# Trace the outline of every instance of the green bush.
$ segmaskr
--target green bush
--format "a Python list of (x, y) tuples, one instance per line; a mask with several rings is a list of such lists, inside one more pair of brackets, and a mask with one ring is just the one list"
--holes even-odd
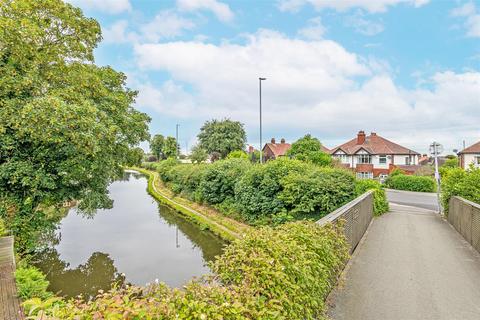
[(316, 213), (315, 217), (319, 218), (333, 211), (337, 208), (352, 200), (355, 196), (355, 180), (353, 175), (348, 171), (341, 169), (312, 169), (305, 173), (298, 173), (294, 172), (287, 175), (281, 182), (283, 190), (277, 196), (284, 204), (285, 209), (293, 214), (298, 214), (303, 215)]
[(247, 159), (231, 159), (225, 160), (218, 161), (208, 166), (199, 187), (199, 191), (203, 200), (210, 204), (218, 204), (228, 199), (234, 198), (234, 191), (237, 180), (249, 169), (251, 165)]
[(452, 168), (447, 171), (445, 171), (441, 181), (441, 198), (444, 211), (448, 213), (449, 205), (449, 201), (452, 196), (459, 196), (476, 203), (480, 204), (480, 168), (471, 168), (467, 171), (460, 168)]
[(398, 174), (399, 175), (392, 176), (387, 179), (386, 184), (387, 187), (393, 189), (410, 191), (423, 192), (433, 192), (436, 190), (435, 183), (434, 179), (430, 177), (424, 176), (417, 176)]
[(134, 319), (276, 319), (303, 320), (324, 319), (326, 298), (334, 285), (348, 258), (348, 246), (341, 227), (329, 225), (321, 227), (312, 222), (297, 222), (285, 224), (277, 228), (265, 227), (251, 230), (244, 238), (237, 240), (227, 247), (222, 255), (210, 266), (216, 275), (203, 281), (192, 281), (181, 290), (176, 289), (172, 290), (163, 284), (153, 285), (145, 288), (133, 287), (114, 289), (106, 293), (101, 293), (93, 301), (71, 300), (59, 303), (46, 303), (39, 300), (28, 300), (25, 305), (26, 312), (35, 317), (41, 312), (46, 316), (58, 319), (119, 319), (123, 318)]
[(156, 169), (159, 174), (160, 178), (163, 182), (169, 182), (170, 180), (169, 171), (170, 169), (178, 164), (177, 160), (173, 158), (169, 158), (160, 162), (156, 165)]
[(184, 195), (193, 200), (196, 198), (196, 193), (201, 182), (203, 178), (207, 165), (203, 164), (178, 164), (171, 167), (165, 174), (168, 178), (168, 184), (172, 191), (178, 194), (182, 193)]
[(47, 299), (53, 295), (47, 291), (49, 284), (44, 275), (41, 271), (34, 267), (19, 267), (15, 272), (15, 276), (18, 294), (21, 299), (24, 300), (32, 298), (36, 298)]
[(6, 236), (7, 234), (7, 230), (4, 222), (3, 219), (0, 218), (0, 237)]
[(227, 156), (226, 159), (236, 159), (238, 158), (243, 159), (247, 159), (249, 158), (248, 154), (244, 151), (240, 150), (230, 152)]
[(357, 180), (355, 186), (356, 191), (356, 195), (359, 196), (370, 190), (374, 191), (373, 195), (374, 201), (374, 215), (379, 216), (388, 211), (389, 209), (389, 205), (384, 188), (383, 188), (382, 184), (377, 181), (369, 179), (365, 179), (361, 180)]

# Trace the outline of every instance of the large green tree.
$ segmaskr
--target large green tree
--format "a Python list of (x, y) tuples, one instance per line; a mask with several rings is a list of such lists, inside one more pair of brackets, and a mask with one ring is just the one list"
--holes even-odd
[(59, 0), (0, 0), (0, 215), (7, 219), (15, 233), (39, 223), (44, 214), (42, 208), (57, 206), (67, 201), (78, 200), (80, 210), (88, 211), (111, 206), (107, 188), (111, 181), (122, 173), (121, 165), (127, 162), (130, 150), (141, 141), (148, 139), (148, 116), (132, 108), (136, 93), (125, 86), (126, 76), (108, 67), (99, 67), (94, 64), (93, 51), (101, 39), (100, 26), (94, 19), (85, 18), (81, 10)]
[(232, 151), (241, 150), (245, 149), (246, 138), (246, 134), (242, 123), (228, 119), (221, 120), (221, 121), (214, 119), (215, 120), (208, 121), (202, 126), (198, 135), (199, 145), (210, 154), (216, 152), (220, 153), (221, 157), (224, 158)]
[(166, 158), (175, 158), (177, 155), (177, 151), (179, 148), (179, 147), (175, 138), (173, 137), (168, 136), (165, 140), (165, 142), (162, 150), (163, 154)]
[(150, 149), (153, 154), (160, 160), (164, 157), (163, 150), (165, 144), (165, 140), (164, 136), (160, 134), (155, 134), (150, 141)]
[(313, 137), (309, 134), (299, 139), (291, 145), (291, 148), (287, 152), (287, 156), (303, 161), (310, 162), (319, 165), (324, 166), (328, 166), (332, 164), (332, 159), (330, 155), (322, 151), (322, 147), (321, 143), (317, 138)]

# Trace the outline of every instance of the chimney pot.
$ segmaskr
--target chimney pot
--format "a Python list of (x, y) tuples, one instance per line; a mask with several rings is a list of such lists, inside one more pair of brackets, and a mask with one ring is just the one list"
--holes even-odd
[(281, 144), (285, 144), (285, 139), (283, 137), (281, 140)]
[(371, 132), (371, 136), (377, 136), (376, 132)]
[(275, 144), (275, 138), (272, 138), (271, 141), (272, 144)]
[(364, 131), (362, 130), (358, 132), (357, 137), (357, 145), (361, 145), (365, 143), (365, 140), (366, 136)]

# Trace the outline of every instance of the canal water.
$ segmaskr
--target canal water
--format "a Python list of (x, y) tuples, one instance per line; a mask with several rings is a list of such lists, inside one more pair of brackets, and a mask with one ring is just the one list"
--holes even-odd
[(199, 230), (199, 226), (186, 220), (168, 207), (161, 205), (147, 193), (147, 179), (141, 174), (134, 172), (126, 172), (124, 179), (111, 184), (109, 188), (110, 196), (114, 201), (113, 208), (106, 210), (98, 210), (94, 216), (89, 218), (83, 216), (72, 209), (62, 221), (51, 244), (43, 251), (36, 255), (34, 264), (46, 274), (50, 284), (50, 290), (62, 296), (73, 297), (82, 294), (87, 297), (95, 295), (100, 289), (107, 290), (114, 284), (128, 283), (142, 286), (157, 280), (178, 288), (192, 278), (202, 276), (210, 271), (206, 263), (221, 253), (225, 243), (211, 232)]

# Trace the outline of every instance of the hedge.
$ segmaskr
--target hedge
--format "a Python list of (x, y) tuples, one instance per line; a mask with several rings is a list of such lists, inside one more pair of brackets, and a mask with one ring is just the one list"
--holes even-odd
[(476, 203), (480, 204), (480, 168), (471, 168), (468, 170), (464, 170), (460, 168), (452, 168), (445, 171), (441, 181), (441, 195), (442, 205), (445, 212), (448, 213), (449, 205), (449, 201), (452, 196), (458, 196)]
[(277, 228), (265, 227), (252, 230), (243, 238), (233, 242), (211, 266), (215, 276), (200, 280), (193, 280), (181, 290), (168, 288), (165, 284), (154, 284), (144, 288), (132, 286), (115, 289), (105, 293), (101, 292), (93, 301), (86, 301), (79, 299), (66, 301), (33, 299), (25, 302), (24, 306), (28, 315), (33, 317), (41, 315), (45, 318), (68, 319), (91, 319), (95, 318), (110, 319), (241, 319), (324, 319), (326, 307), (324, 302), (335, 283), (348, 258), (348, 246), (341, 227), (329, 225), (321, 227), (312, 222), (296, 222), (286, 224)]
[(436, 190), (435, 183), (434, 179), (430, 177), (424, 176), (420, 176), (406, 175), (400, 174), (398, 175), (392, 176), (387, 179), (386, 184), (388, 188), (400, 190), (422, 192), (433, 192)]
[(370, 190), (374, 191), (373, 195), (374, 205), (373, 203), (374, 209), (374, 215), (379, 216), (389, 211), (389, 205), (384, 188), (383, 188), (382, 184), (377, 181), (369, 179), (364, 179), (362, 180), (357, 180), (355, 187), (356, 192), (356, 196), (359, 196)]

